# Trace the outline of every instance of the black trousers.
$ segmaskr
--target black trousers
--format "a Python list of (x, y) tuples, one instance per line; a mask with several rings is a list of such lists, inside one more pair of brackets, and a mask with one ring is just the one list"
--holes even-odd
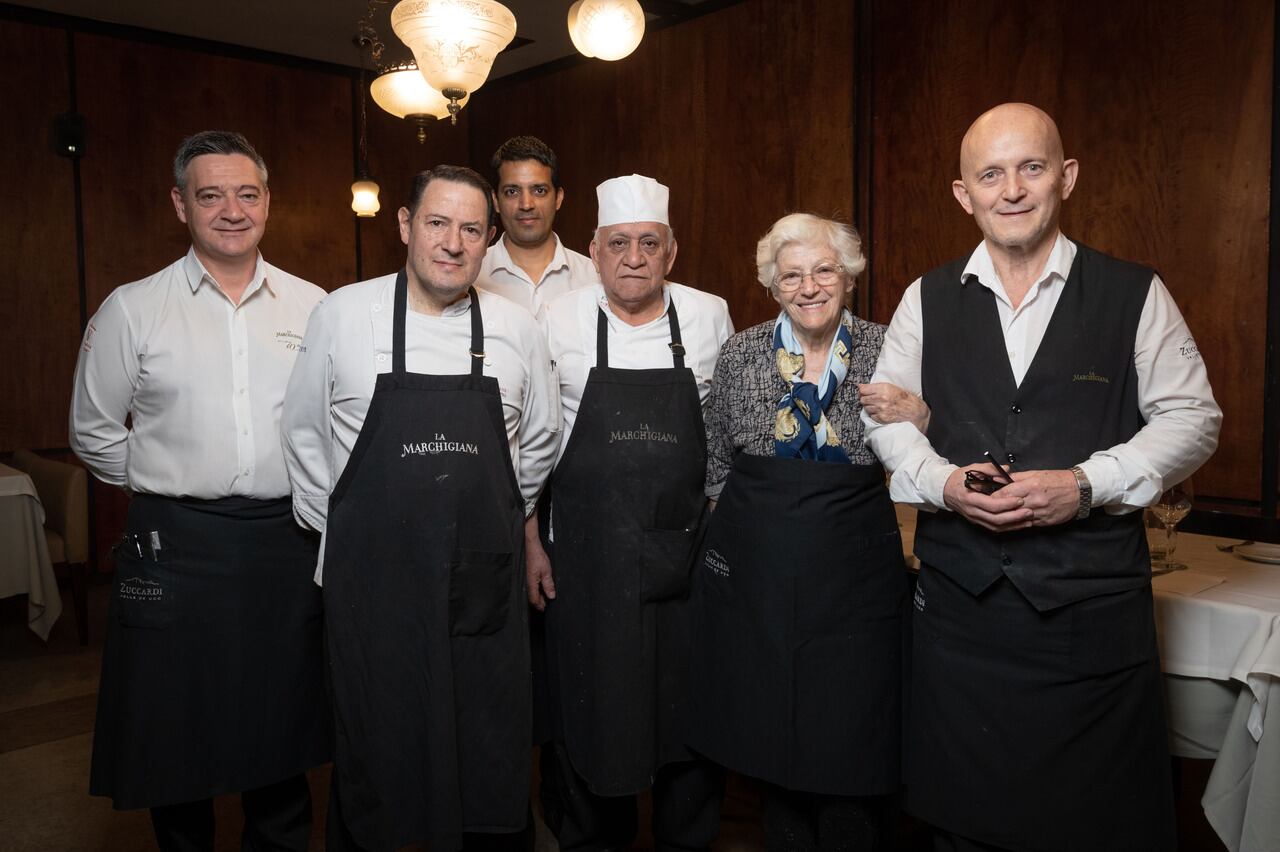
[[(541, 800), (545, 820), (557, 839), (562, 852), (609, 852), (628, 849), (638, 833), (637, 796), (600, 796), (591, 792), (586, 782), (572, 767), (564, 743), (543, 744), (541, 766)], [(703, 760), (667, 764), (659, 770), (652, 789), (653, 809), (651, 826), (655, 852), (689, 852), (693, 850), (708, 850), (718, 831), (726, 775), (721, 767)]]
[[(311, 832), (312, 810), (310, 790), (305, 775), (298, 775), (274, 784), (240, 793), (245, 822), (240, 846), (243, 852), (304, 852), (308, 850)], [(213, 852), (215, 820), (212, 798), (198, 801), (152, 808), (150, 812), (159, 849), (163, 852)]]
[(762, 819), (765, 847), (770, 852), (875, 852), (891, 847), (891, 822), (893, 796), (852, 797), (828, 795), (789, 790), (762, 782)]

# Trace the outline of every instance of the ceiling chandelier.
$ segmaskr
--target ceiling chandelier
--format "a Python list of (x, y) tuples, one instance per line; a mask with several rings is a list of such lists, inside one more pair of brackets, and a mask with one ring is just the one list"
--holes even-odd
[(631, 54), (641, 42), (645, 29), (645, 14), (638, 0), (575, 0), (568, 12), (568, 30), (575, 48), (583, 55), (609, 61), (619, 60)]
[[(393, 0), (368, 0), (368, 9), (358, 25), (357, 45), (369, 49), (378, 74), (369, 88), (372, 98), (384, 111), (415, 124), (419, 142), (425, 142), (427, 125), (448, 115), (455, 125), (458, 112), (486, 81), (496, 56), (513, 41), (518, 23), (509, 8), (494, 0), (399, 0), (390, 14), (392, 30), (413, 53), (414, 60), (383, 65), (384, 46), (373, 23), (375, 9)], [(575, 48), (583, 55), (613, 62), (634, 52), (645, 32), (645, 13), (638, 0), (574, 0), (568, 11), (568, 31)]]

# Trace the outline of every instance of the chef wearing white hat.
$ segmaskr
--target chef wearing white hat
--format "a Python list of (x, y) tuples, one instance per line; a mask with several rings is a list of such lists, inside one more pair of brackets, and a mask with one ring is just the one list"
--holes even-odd
[(557, 464), (551, 477), (551, 543), (545, 548), (531, 535), (527, 562), (529, 603), (546, 614), (551, 733), (542, 783), (544, 811), (562, 849), (627, 848), (636, 833), (636, 793), (653, 786), (653, 835), (656, 849), (708, 849), (718, 827), (723, 778), (720, 769), (694, 757), (683, 745), (690, 556), (704, 515), (705, 440), (702, 413), (721, 344), (734, 332), (726, 303), (719, 297), (666, 280), (678, 251), (668, 216), (669, 188), (648, 177), (630, 174), (598, 185), (599, 214), (590, 254), (603, 283), (566, 294), (552, 302), (543, 321), (558, 376), (564, 420)]

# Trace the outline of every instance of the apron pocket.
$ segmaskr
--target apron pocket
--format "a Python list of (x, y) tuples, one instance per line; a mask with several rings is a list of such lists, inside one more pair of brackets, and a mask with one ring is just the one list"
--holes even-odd
[(176, 575), (161, 562), (130, 554), (118, 553), (115, 580), (116, 612), (122, 627), (148, 629), (165, 629), (172, 623), (174, 616)]
[(697, 537), (697, 529), (672, 530), (644, 529), (640, 565), (640, 594), (642, 603), (652, 603), (686, 596), (689, 590), (693, 546)]
[(509, 552), (494, 552), (459, 549), (450, 564), (449, 600), (450, 634), (454, 636), (486, 635), (498, 632), (506, 623), (511, 601), (513, 583), (512, 570), (513, 554)]

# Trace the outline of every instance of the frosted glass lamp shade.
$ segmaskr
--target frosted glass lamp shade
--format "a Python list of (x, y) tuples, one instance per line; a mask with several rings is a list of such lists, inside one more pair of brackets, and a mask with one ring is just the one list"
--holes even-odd
[(592, 58), (593, 54), (589, 50), (585, 42), (580, 38), (578, 28), (578, 17), (580, 9), (583, 4), (584, 0), (574, 0), (567, 13), (567, 21), (568, 31), (572, 42), (575, 49), (585, 57)]
[[(407, 118), (415, 116), (429, 116), (440, 120), (448, 115), (448, 99), (429, 85), (415, 63), (408, 63), (386, 70), (373, 80), (369, 90), (376, 104), (385, 111), (399, 118)], [(463, 105), (469, 96), (461, 99)]]
[(402, 0), (393, 9), (391, 19), (393, 31), (412, 51), (419, 67), (429, 85), (452, 99), (454, 92), (473, 93), (484, 84), (497, 54), (511, 42), (516, 32), (516, 18), (506, 7), (493, 0)]
[[(581, 4), (576, 4), (576, 22), (570, 28), (571, 38), (583, 54), (609, 61), (616, 61), (629, 55), (640, 45), (645, 29), (645, 14), (637, 0), (581, 0)], [(569, 16), (574, 15), (572, 8)]]
[(380, 188), (376, 182), (367, 179), (355, 181), (352, 185), (352, 191), (353, 197), (351, 205), (352, 209), (358, 217), (373, 217), (380, 209), (379, 194)]

